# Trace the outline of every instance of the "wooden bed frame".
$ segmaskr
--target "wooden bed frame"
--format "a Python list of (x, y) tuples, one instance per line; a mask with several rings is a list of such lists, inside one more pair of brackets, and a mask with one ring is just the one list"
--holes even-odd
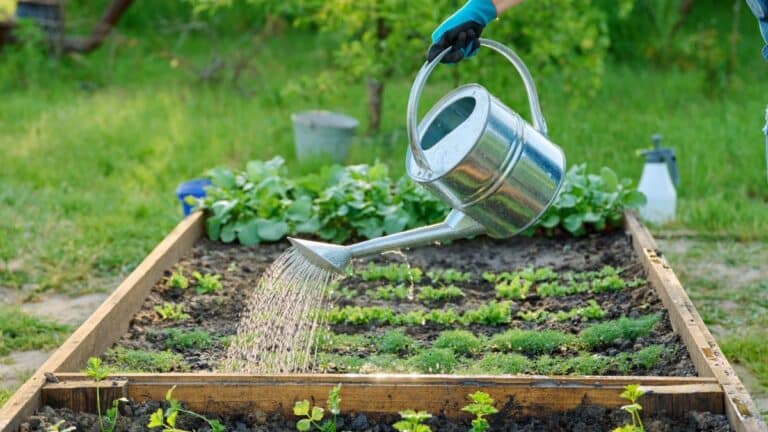
[[(252, 410), (290, 414), (294, 401), (309, 398), (323, 404), (332, 385), (343, 383), (344, 410), (384, 415), (408, 408), (424, 409), (434, 413), (461, 416), (460, 407), (466, 404), (466, 395), (476, 390), (488, 392), (498, 401), (513, 401), (522, 414), (543, 414), (573, 409), (584, 401), (613, 409), (624, 404), (618, 395), (625, 384), (640, 383), (648, 392), (641, 400), (646, 415), (663, 410), (672, 415), (680, 415), (692, 410), (726, 414), (734, 430), (741, 432), (768, 432), (751, 398), (709, 331), (674, 273), (658, 249), (652, 234), (629, 212), (625, 217), (625, 228), (631, 237), (634, 249), (668, 312), (674, 331), (680, 335), (698, 372), (698, 377), (614, 376), (501, 376), (317, 374), (261, 375), (202, 373), (126, 374), (99, 384), (103, 403), (124, 395), (136, 400), (162, 399), (169, 388), (175, 385), (174, 396), (194, 410), (224, 414)], [(43, 405), (63, 406), (82, 411), (95, 411), (95, 383), (80, 372), (88, 358), (102, 354), (127, 331), (132, 316), (139, 310), (155, 283), (187, 253), (204, 233), (204, 214), (197, 212), (184, 219), (117, 288), (104, 302), (18, 390), (0, 410), (0, 431), (16, 431), (21, 423)]]

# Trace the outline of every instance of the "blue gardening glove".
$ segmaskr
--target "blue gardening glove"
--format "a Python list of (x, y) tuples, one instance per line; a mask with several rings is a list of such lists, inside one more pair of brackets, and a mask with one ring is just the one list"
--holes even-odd
[[(753, 13), (758, 19), (759, 26), (763, 37), (767, 45), (768, 43), (768, 0), (746, 0)], [(763, 54), (767, 61), (768, 59), (768, 45), (763, 48)]]
[(466, 57), (474, 56), (479, 48), (479, 38), (484, 27), (497, 16), (496, 8), (491, 0), (469, 0), (465, 5), (442, 23), (432, 34), (432, 44), (428, 51), (427, 58), (431, 62), (438, 54), (447, 48), (451, 47), (451, 51), (440, 61), (444, 63), (455, 63)]

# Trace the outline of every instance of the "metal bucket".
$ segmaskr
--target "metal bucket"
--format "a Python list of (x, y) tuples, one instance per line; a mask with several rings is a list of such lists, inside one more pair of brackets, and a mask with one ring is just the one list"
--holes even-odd
[(483, 226), (490, 237), (503, 238), (513, 236), (536, 222), (557, 196), (565, 174), (565, 156), (562, 150), (547, 138), (546, 124), (541, 112), (536, 89), (527, 67), (513, 51), (498, 42), (481, 39), (480, 44), (498, 52), (513, 64), (523, 79), (529, 100), (534, 126), (529, 124), (478, 84), (469, 84), (456, 89), (441, 99), (428, 113), (418, 127), (417, 115), (418, 103), (427, 78), (448, 50), (422, 67), (413, 84), (409, 98), (407, 123), (410, 145), (406, 160), (406, 169), (412, 179), (425, 187), (456, 210), (468, 216)]
[(351, 142), (354, 136), (359, 122), (351, 117), (341, 114), (324, 111), (310, 111), (292, 115), (296, 155), (298, 160), (302, 162), (317, 159), (328, 159), (341, 164), (346, 159)]

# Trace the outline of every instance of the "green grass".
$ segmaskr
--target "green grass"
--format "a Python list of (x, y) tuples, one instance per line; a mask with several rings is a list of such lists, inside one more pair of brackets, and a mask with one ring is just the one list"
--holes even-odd
[(32, 316), (23, 312), (16, 308), (0, 307), (0, 356), (6, 355), (13, 351), (21, 351), (41, 349), (45, 350), (53, 348), (62, 343), (71, 330), (70, 326), (55, 323)]
[(0, 407), (2, 407), (7, 400), (13, 395), (14, 391), (11, 389), (0, 389)]
[(721, 347), (727, 358), (732, 361), (742, 364), (748, 368), (755, 376), (760, 385), (768, 388), (768, 345), (765, 340), (765, 334), (757, 331), (755, 331), (742, 337), (736, 336), (727, 338), (721, 342)]
[(659, 314), (653, 314), (634, 319), (623, 317), (610, 321), (593, 325), (584, 329), (579, 335), (580, 339), (587, 347), (592, 348), (610, 345), (621, 339), (631, 341), (649, 334), (656, 326), (659, 322), (660, 318)]

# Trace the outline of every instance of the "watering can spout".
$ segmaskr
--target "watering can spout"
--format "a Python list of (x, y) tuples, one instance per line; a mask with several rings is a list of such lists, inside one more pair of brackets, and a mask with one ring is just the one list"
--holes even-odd
[(352, 259), (379, 254), (383, 252), (412, 247), (438, 242), (479, 235), (485, 232), (484, 227), (458, 210), (452, 210), (444, 221), (440, 223), (389, 235), (345, 246), (293, 238), (289, 238), (290, 242), (306, 260), (319, 267), (334, 272), (343, 274)]

